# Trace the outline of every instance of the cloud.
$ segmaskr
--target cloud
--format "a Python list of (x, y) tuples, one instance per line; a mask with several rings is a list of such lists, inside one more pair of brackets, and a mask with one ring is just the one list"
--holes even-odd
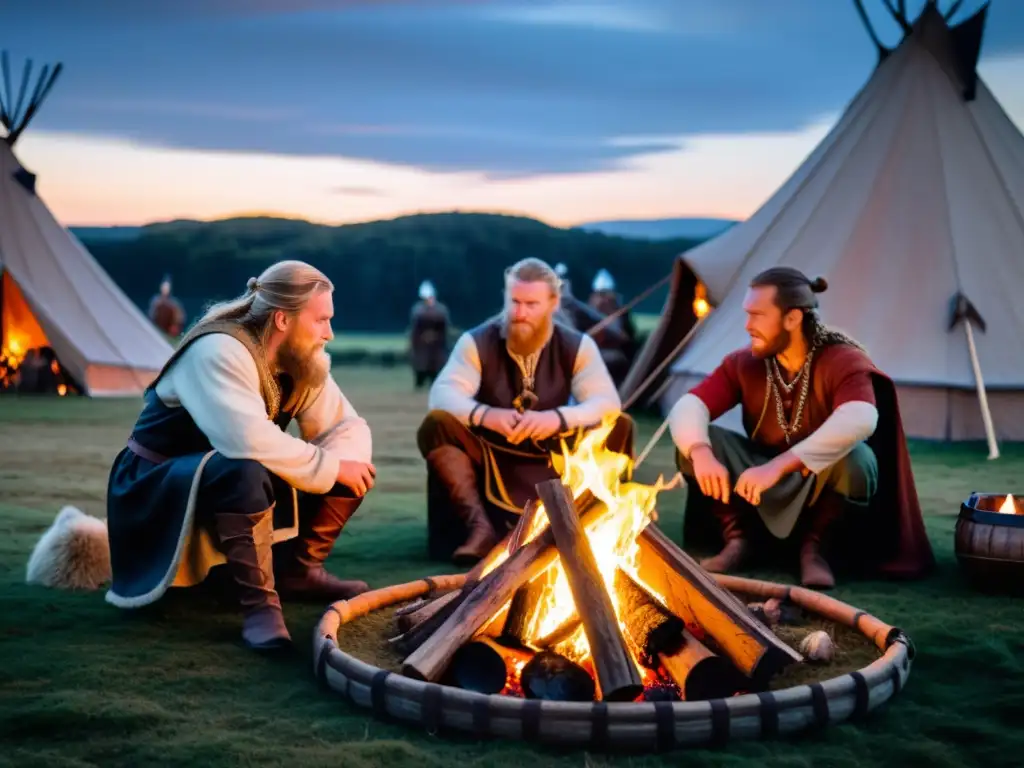
[[(732, 0), (508, 0), (407, 0), (330, 2), (326, 0), (199, 0), (134, 2), (127, 0), (51, 0), (47, 3), (12, 3), (5, 13), (5, 33), (27, 54), (66, 62), (65, 72), (38, 118), (39, 128), (127, 138), (160, 146), (294, 155), (347, 157), (449, 172), (475, 171), (497, 179), (561, 173), (589, 173), (622, 167), (636, 157), (676, 147), (684, 135), (795, 131), (819, 114), (840, 111), (872, 71), (876, 56), (851, 2)], [(1024, 3), (998, 3), (990, 13), (984, 56), (994, 57), (1024, 50)], [(900, 34), (879, 0), (865, 0), (884, 40), (895, 41)], [(979, 0), (966, 0), (964, 9), (975, 9)]]
[(330, 190), (333, 194), (356, 197), (387, 197), (389, 193), (379, 187), (351, 185), (353, 186), (341, 186), (335, 187)]

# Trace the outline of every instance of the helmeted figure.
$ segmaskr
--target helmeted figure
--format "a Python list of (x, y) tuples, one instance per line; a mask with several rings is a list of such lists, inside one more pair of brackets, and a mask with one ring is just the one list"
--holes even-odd
[(622, 412), (618, 394), (594, 340), (553, 318), (560, 303), (561, 282), (552, 268), (539, 259), (527, 258), (506, 270), (505, 307), (501, 314), (464, 333), (457, 342), (449, 360), (430, 390), (429, 411), (418, 432), (418, 444), (428, 468), (428, 545), (431, 557), (467, 565), (480, 560), (512, 525), (528, 500), (535, 496), (534, 484), (558, 476), (550, 456), (561, 453), (560, 437), (570, 443), (607, 419), (614, 424), (606, 442), (607, 449), (632, 456), (633, 422)]
[(158, 294), (154, 295), (150, 302), (148, 316), (155, 326), (168, 335), (174, 337), (178, 336), (185, 329), (186, 315), (182, 305), (171, 295), (171, 281), (170, 276), (165, 276), (160, 286)]
[(438, 301), (433, 284), (428, 280), (424, 280), (419, 287), (419, 300), (412, 309), (410, 320), (410, 345), (411, 363), (415, 378), (415, 387), (419, 390), (425, 383), (433, 382), (448, 359), (449, 351), (448, 339), (450, 320), (446, 306)]

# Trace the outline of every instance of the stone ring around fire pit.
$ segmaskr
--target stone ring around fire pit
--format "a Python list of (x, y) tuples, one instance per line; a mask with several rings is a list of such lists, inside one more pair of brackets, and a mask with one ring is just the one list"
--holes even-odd
[(314, 672), (325, 686), (381, 718), (418, 724), (432, 735), (446, 729), (483, 737), (493, 736), (602, 751), (624, 748), (634, 751), (662, 751), (682, 746), (723, 745), (729, 741), (773, 738), (860, 717), (882, 705), (902, 689), (909, 675), (915, 649), (909, 638), (901, 631), (860, 610), (816, 591), (769, 582), (715, 574), (715, 579), (727, 589), (760, 598), (789, 600), (808, 612), (858, 630), (884, 654), (863, 669), (819, 682), (762, 693), (741, 694), (721, 699), (671, 702), (562, 702), (482, 694), (447, 685), (427, 683), (369, 665), (338, 648), (336, 636), (340, 626), (385, 607), (436, 592), (461, 588), (466, 575), (438, 576), (372, 591), (328, 607), (314, 634)]

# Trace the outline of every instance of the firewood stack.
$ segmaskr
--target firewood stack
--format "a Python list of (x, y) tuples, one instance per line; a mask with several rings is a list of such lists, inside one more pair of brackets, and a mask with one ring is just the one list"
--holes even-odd
[(539, 504), (529, 504), (514, 530), (468, 574), (463, 588), (404, 608), (397, 617), (399, 635), (390, 641), (405, 657), (402, 674), (421, 680), (451, 684), (474, 691), (556, 700), (581, 701), (691, 700), (713, 698), (766, 689), (773, 676), (788, 664), (804, 660), (651, 522), (634, 538), (629, 559), (611, 560), (592, 546), (593, 528), (610, 520), (608, 506), (586, 493), (576, 500), (559, 479), (535, 486), (548, 522), (537, 532)]

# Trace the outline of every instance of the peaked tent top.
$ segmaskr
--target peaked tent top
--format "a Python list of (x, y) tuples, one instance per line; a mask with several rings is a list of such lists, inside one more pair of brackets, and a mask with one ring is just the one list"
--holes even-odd
[(988, 6), (952, 29), (931, 2), (898, 47), (880, 61), (873, 74), (827, 136), (798, 169), (751, 218), (681, 257), (707, 287), (710, 300), (717, 306), (672, 367), (675, 375), (707, 376), (727, 352), (748, 345), (742, 301), (751, 277), (770, 266), (785, 265), (828, 278), (831, 288), (820, 296), (824, 321), (849, 332), (865, 344), (877, 365), (901, 384), (970, 389), (975, 385), (964, 333), (948, 331), (951, 306), (961, 296), (976, 307), (986, 322), (986, 331), (975, 335), (986, 384), (993, 388), (1024, 388), (1024, 193), (1024, 138), (978, 76), (969, 89), (963, 78), (964, 61), (977, 62), (977, 50), (966, 59), (963, 51), (980, 47), (980, 31)]
[(0, 270), (13, 279), (62, 365), (89, 395), (139, 395), (171, 355), (171, 346), (150, 321), (122, 291), (79, 241), (58, 222), (34, 190), (34, 176), (22, 167), (11, 148), (40, 107), (62, 67), (44, 67), (30, 94), (29, 89), (31, 63), (24, 69), (20, 89), (13, 91), (6, 53), (0, 59), (4, 95), (0, 102), (0, 122), (9, 133), (0, 144)]

